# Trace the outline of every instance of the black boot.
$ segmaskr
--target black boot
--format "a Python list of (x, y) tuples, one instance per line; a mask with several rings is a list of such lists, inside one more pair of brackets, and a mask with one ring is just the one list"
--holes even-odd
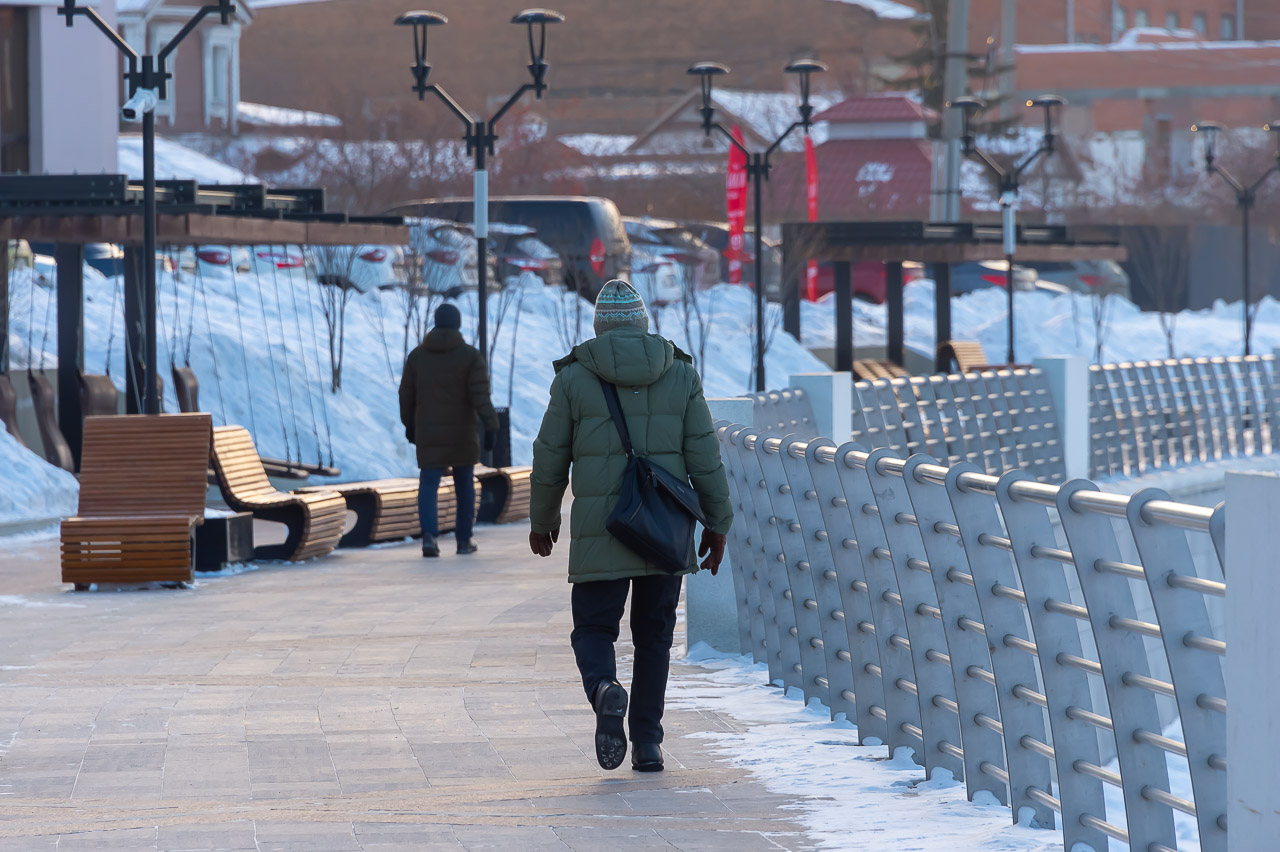
[(664, 759), (660, 744), (654, 743), (645, 743), (633, 742), (631, 748), (632, 770), (643, 772), (659, 772), (664, 770)]
[(457, 553), (462, 555), (474, 553), (478, 551), (478, 547), (473, 539), (468, 538), (457, 543)]
[(435, 536), (424, 533), (422, 537), (422, 553), (423, 557), (438, 557), (440, 552)]
[(595, 740), (596, 754), (599, 765), (606, 770), (612, 770), (621, 765), (626, 755), (627, 743), (624, 732), (623, 719), (626, 714), (628, 699), (625, 689), (615, 681), (609, 681), (600, 684), (596, 689), (593, 704), (597, 717)]

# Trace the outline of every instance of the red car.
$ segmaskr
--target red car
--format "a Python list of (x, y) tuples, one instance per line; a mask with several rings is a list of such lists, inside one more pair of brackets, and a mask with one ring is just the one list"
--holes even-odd
[[(867, 262), (853, 263), (851, 270), (853, 297), (875, 304), (882, 304), (886, 297), (886, 275), (884, 263), (871, 261)], [(817, 299), (834, 290), (834, 263), (821, 263), (819, 266), (815, 292), (811, 297)], [(906, 260), (903, 264), (904, 284), (924, 277), (925, 272), (923, 264)], [(808, 296), (806, 284), (802, 278), (801, 287), (802, 296)]]

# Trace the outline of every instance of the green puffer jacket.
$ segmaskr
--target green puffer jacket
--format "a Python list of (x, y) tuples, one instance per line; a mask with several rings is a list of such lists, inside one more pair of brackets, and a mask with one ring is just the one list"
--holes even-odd
[[(687, 477), (699, 495), (701, 506), (713, 531), (727, 534), (733, 519), (727, 480), (699, 377), (689, 357), (666, 340), (632, 327), (614, 329), (575, 347), (569, 355), (556, 362), (550, 401), (534, 446), (530, 524), (534, 532), (547, 533), (561, 526), (561, 504), (572, 466), (572, 504), (570, 526), (569, 582), (586, 582), (666, 573), (647, 564), (607, 532), (604, 525), (618, 498), (626, 461), (621, 440), (610, 416), (598, 376), (617, 385), (635, 451), (679, 477)], [(692, 557), (686, 574), (698, 569)]]

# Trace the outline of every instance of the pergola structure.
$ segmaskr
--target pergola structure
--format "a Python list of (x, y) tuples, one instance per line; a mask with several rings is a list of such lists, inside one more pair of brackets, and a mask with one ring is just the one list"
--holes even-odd
[[(951, 265), (1006, 258), (1000, 224), (898, 222), (841, 222), (787, 223), (783, 225), (783, 286), (784, 330), (800, 339), (799, 285), (807, 261), (834, 262), (836, 329), (835, 370), (851, 372), (853, 365), (852, 263), (881, 262), (886, 267), (887, 357), (902, 366), (904, 344), (903, 261), (929, 263), (935, 283), (935, 329), (938, 344), (951, 339)], [(1017, 226), (1016, 262), (1055, 262), (1079, 260), (1126, 260), (1128, 255), (1111, 228), (1094, 226), (1024, 225)], [(937, 362), (936, 369), (943, 370), (947, 366)]]
[[(123, 245), (124, 301), (126, 348), (126, 397), (129, 413), (137, 413), (143, 389), (157, 377), (155, 359), (156, 309), (143, 301), (143, 264), (156, 262), (143, 256), (144, 221), (141, 185), (122, 175), (72, 176), (0, 176), (0, 248), (9, 240), (55, 243), (56, 283), (58, 380), (58, 422), (78, 465), (83, 419), (78, 375), (84, 368), (84, 303), (83, 270), (86, 244), (102, 242)], [(172, 245), (406, 245), (410, 237), (401, 217), (357, 217), (325, 210), (324, 189), (275, 189), (257, 185), (208, 186), (192, 181), (158, 181), (157, 243)], [(0, 249), (0, 373), (8, 373), (9, 295), (8, 252)]]

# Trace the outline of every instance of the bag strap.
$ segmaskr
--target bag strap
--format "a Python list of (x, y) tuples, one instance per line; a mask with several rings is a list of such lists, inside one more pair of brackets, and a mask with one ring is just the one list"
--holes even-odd
[(602, 378), (598, 377), (605, 399), (608, 408), (623, 445), (624, 451), (628, 457), (634, 457), (634, 452), (624, 415), (621, 410), (620, 401), (616, 386)]

